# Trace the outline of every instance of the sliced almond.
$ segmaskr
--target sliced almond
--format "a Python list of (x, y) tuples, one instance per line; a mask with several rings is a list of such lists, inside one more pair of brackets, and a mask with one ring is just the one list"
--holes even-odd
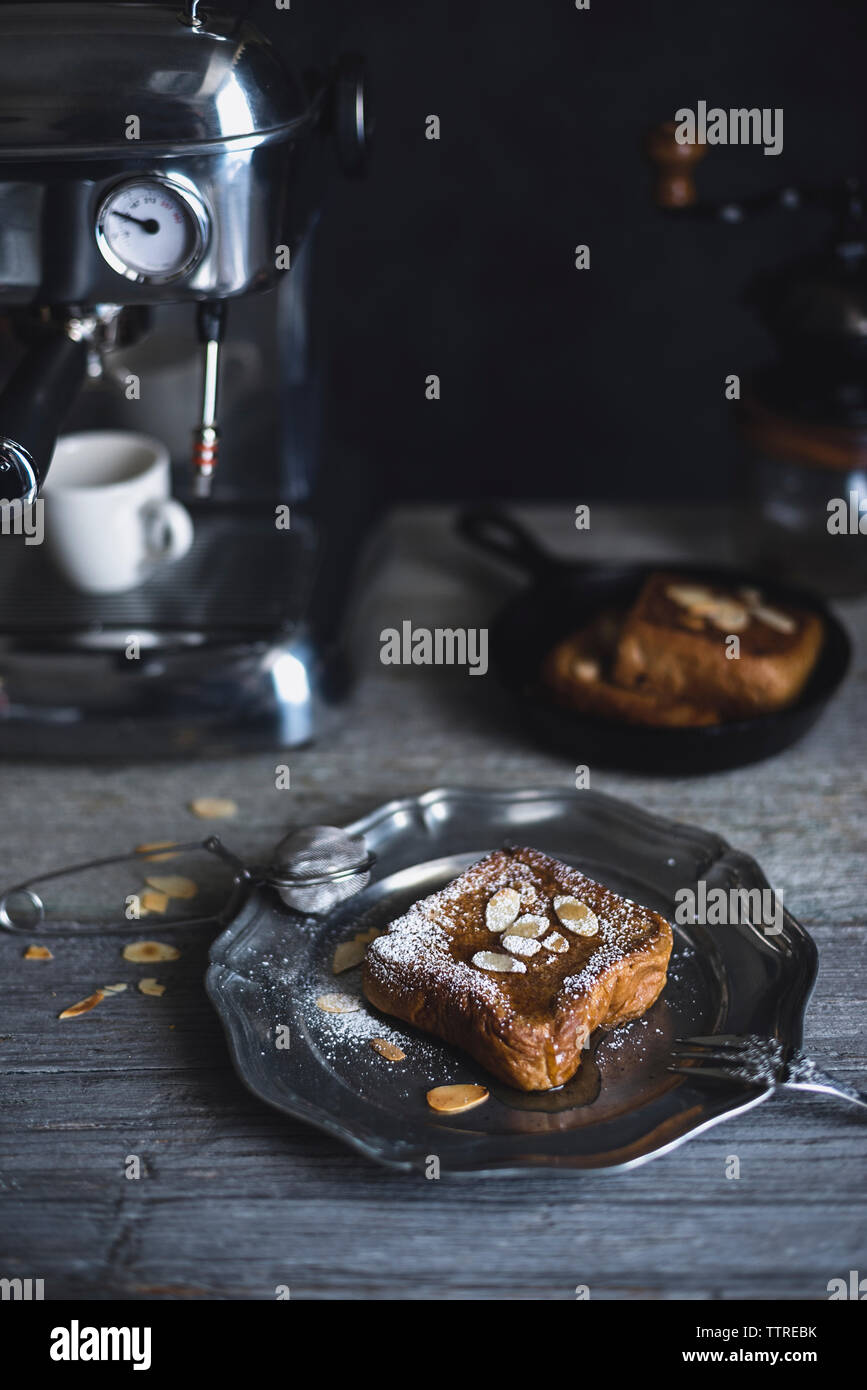
[(569, 950), (569, 941), (558, 932), (552, 932), (549, 936), (543, 939), (541, 945), (549, 951), (557, 954), (564, 953)]
[(472, 964), (483, 970), (501, 973), (525, 973), (526, 965), (522, 962), (515, 959), (510, 955), (489, 951), (478, 951), (472, 958)]
[(762, 593), (756, 588), (748, 586), (742, 586), (739, 590), (739, 596), (750, 609), (754, 608), (762, 603)]
[(155, 961), (170, 961), (178, 959), (180, 955), (179, 949), (166, 943), (142, 940), (131, 944), (124, 948), (122, 954), (124, 959), (136, 963), (149, 963)]
[(139, 896), (139, 915), (147, 915), (151, 913), (164, 914), (170, 901), (168, 895), (157, 889), (147, 889)]
[(373, 927), (365, 931), (356, 933), (353, 940), (363, 945), (368, 944), (382, 934), (382, 928)]
[(540, 941), (524, 936), (507, 934), (502, 937), (502, 943), (505, 950), (522, 957), (530, 957), (536, 954), (540, 949)]
[(189, 808), (193, 814), (202, 819), (221, 819), (233, 817), (237, 814), (238, 807), (234, 801), (227, 798), (204, 797), (195, 799), (189, 803)]
[(126, 983), (123, 982), (114, 984), (102, 986), (102, 990), (105, 995), (114, 995), (126, 991), (128, 987)]
[(64, 1019), (77, 1017), (91, 1010), (103, 1000), (104, 996), (104, 992), (98, 989), (91, 995), (66, 1009), (58, 1015), (59, 1019)]
[(193, 880), (181, 875), (167, 875), (163, 876), (148, 876), (145, 881), (152, 888), (164, 894), (169, 898), (188, 899), (195, 897), (198, 892), (198, 886)]
[(497, 933), (502, 932), (512, 925), (518, 915), (521, 905), (520, 893), (511, 887), (505, 887), (496, 892), (489, 900), (486, 907), (486, 923), (488, 930)]
[(23, 958), (29, 960), (49, 960), (53, 959), (53, 955), (47, 947), (38, 945), (29, 945), (23, 954)]
[(554, 909), (559, 920), (567, 929), (578, 934), (588, 936), (595, 935), (598, 930), (598, 920), (588, 905), (570, 894), (554, 897)]
[(397, 1045), (382, 1038), (372, 1038), (370, 1044), (371, 1048), (386, 1060), (396, 1062), (405, 1060), (406, 1055)]
[(750, 615), (745, 606), (734, 600), (721, 599), (708, 615), (712, 623), (720, 630), (724, 632), (735, 632), (742, 631), (750, 623)]
[(790, 635), (796, 631), (797, 623), (794, 619), (776, 609), (766, 606), (758, 606), (753, 609), (753, 616), (773, 629), (785, 635)]
[(152, 977), (145, 977), (138, 982), (138, 990), (145, 995), (159, 997), (165, 992), (165, 985), (158, 982), (156, 978)]
[(708, 602), (714, 602), (713, 595), (709, 589), (703, 586), (683, 584), (672, 584), (666, 587), (666, 595), (680, 606), (693, 609), (698, 609)]
[(572, 667), (572, 673), (578, 679), (587, 682), (591, 682), (599, 680), (601, 673), (601, 669), (598, 662), (588, 659), (578, 659), (573, 662)]
[(172, 850), (178, 842), (166, 841), (141, 844), (135, 848), (135, 852), (139, 854), (145, 854), (154, 861), (166, 860), (176, 856), (171, 853), (156, 853), (153, 851), (165, 851)]
[(535, 914), (524, 914), (516, 920), (509, 930), (509, 934), (513, 936), (532, 938), (540, 938), (548, 928), (549, 924), (547, 917)]
[(704, 618), (711, 618), (721, 603), (728, 601), (720, 596), (709, 595), (690, 606), (688, 612), (690, 616)]
[(366, 953), (366, 944), (353, 938), (338, 945), (335, 951), (332, 964), (332, 972), (336, 975), (356, 966), (362, 962)]
[(316, 1004), (319, 1009), (325, 1012), (339, 1014), (352, 1013), (360, 1010), (362, 1006), (360, 1000), (349, 995), (337, 993), (327, 993), (317, 997)]
[(436, 1087), (427, 1092), (426, 1098), (429, 1106), (436, 1112), (454, 1114), (469, 1110), (489, 1099), (489, 1092), (484, 1086), (472, 1084), (456, 1084)]

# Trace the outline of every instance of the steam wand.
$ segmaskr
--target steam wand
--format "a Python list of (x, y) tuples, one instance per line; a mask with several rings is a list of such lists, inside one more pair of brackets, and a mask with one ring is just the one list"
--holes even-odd
[(185, 0), (184, 6), (178, 17), (181, 22), (193, 28), (201, 28), (204, 22), (204, 18), (200, 11), (201, 0)]
[(199, 304), (197, 312), (197, 328), (199, 340), (204, 349), (201, 423), (193, 431), (192, 461), (194, 473), (193, 490), (195, 496), (205, 498), (210, 496), (217, 461), (219, 433), (216, 422), (220, 346), (223, 336), (225, 321), (225, 301), (207, 301)]

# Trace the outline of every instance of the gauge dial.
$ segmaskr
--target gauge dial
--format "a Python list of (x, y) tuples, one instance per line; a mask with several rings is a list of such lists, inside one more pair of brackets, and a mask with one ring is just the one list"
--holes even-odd
[(127, 278), (144, 283), (165, 283), (176, 279), (193, 269), (201, 258), (207, 237), (208, 219), (203, 204), (192, 191), (171, 181), (153, 176), (127, 181), (111, 190), (100, 206), (96, 232), (98, 245), (105, 259), (113, 269)]

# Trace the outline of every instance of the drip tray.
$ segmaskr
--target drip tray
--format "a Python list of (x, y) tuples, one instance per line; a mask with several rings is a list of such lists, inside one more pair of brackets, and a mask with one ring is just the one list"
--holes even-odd
[(0, 757), (66, 759), (214, 756), (269, 747), (294, 747), (320, 735), (347, 686), (344, 652), (320, 631), (321, 581), (329, 573), (320, 551), (323, 538), (310, 520), (293, 516), (292, 531), (276, 530), (273, 509), (265, 506), (254, 514), (203, 507), (195, 516), (195, 543), (183, 559), (165, 564), (148, 582), (125, 594), (91, 596), (75, 593), (56, 573), (44, 546), (27, 546), (22, 536), (0, 536)]
[(292, 632), (306, 615), (313, 583), (317, 546), (312, 524), (294, 517), (291, 531), (275, 529), (273, 509), (254, 516), (214, 514), (205, 508), (194, 517), (195, 537), (191, 550), (183, 559), (165, 564), (146, 582), (126, 593), (90, 596), (74, 592), (56, 572), (44, 545), (26, 545), (24, 536), (0, 536), (0, 638), (13, 637), (15, 646), (61, 645), (104, 650), (120, 649), (133, 632), (141, 637), (141, 646), (196, 646), (211, 640), (255, 639)]

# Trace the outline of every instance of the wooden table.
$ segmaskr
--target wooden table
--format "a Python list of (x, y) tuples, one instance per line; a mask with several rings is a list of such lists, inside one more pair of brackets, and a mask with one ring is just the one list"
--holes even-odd
[[(138, 976), (119, 957), (126, 936), (57, 940), (50, 963), (22, 961), (22, 941), (2, 934), (0, 1276), (44, 1277), (46, 1296), (272, 1299), (277, 1285), (290, 1285), (292, 1298), (573, 1298), (576, 1284), (589, 1284), (592, 1298), (825, 1298), (828, 1279), (867, 1268), (864, 1119), (818, 1097), (781, 1096), (633, 1172), (590, 1178), (564, 1175), (434, 1182), (393, 1175), (254, 1101), (230, 1068), (224, 1037), (203, 990), (208, 931), (181, 933), (181, 959), (158, 970), (169, 987), (159, 1000), (132, 990), (77, 1020), (58, 1022), (57, 1013), (102, 983)], [(514, 575), (467, 552), (451, 535), (448, 514), (426, 508), (400, 514), (388, 525), (389, 557), (369, 593), (358, 631), (365, 671), (339, 730), (320, 745), (290, 754), (291, 789), (275, 788), (276, 752), (210, 764), (129, 766), (4, 766), (3, 882), (105, 850), (200, 832), (186, 806), (194, 795), (232, 796), (241, 808), (224, 837), (242, 851), (263, 855), (293, 823), (347, 821), (390, 798), (438, 785), (573, 786), (573, 767), (523, 740), (491, 682), (444, 669), (381, 666), (379, 630), (408, 618), (419, 626), (479, 625), (515, 584)], [(698, 779), (658, 780), (591, 770), (592, 785), (672, 817), (710, 827), (755, 856), (818, 943), (821, 966), (806, 1025), (806, 1046), (827, 1068), (860, 1085), (867, 1084), (865, 778), (867, 767), (867, 602), (839, 605), (857, 645), (854, 671), (824, 721), (801, 746), (764, 765)], [(722, 524), (716, 514), (653, 515), (594, 509), (590, 533), (575, 533), (567, 505), (525, 511), (538, 533), (565, 554), (620, 556), (721, 553)], [(125, 1159), (140, 1156), (144, 1176), (126, 1179)], [(740, 1157), (740, 1179), (726, 1179), (728, 1156)]]

